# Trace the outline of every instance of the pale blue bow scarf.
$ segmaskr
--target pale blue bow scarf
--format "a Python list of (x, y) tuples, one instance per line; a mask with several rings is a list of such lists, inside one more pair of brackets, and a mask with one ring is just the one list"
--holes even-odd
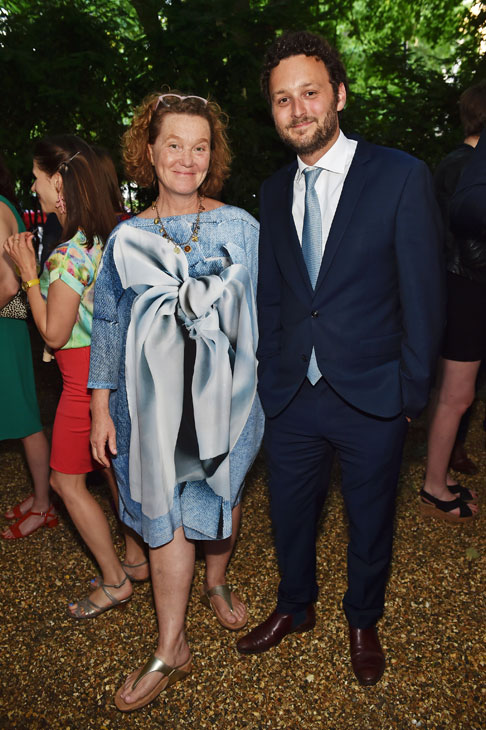
[[(142, 504), (142, 512), (153, 520), (168, 512), (172, 506), (174, 487), (181, 482), (205, 479), (214, 492), (224, 500), (230, 500), (229, 455), (246, 423), (255, 396), (257, 383), (255, 354), (258, 336), (251, 280), (245, 266), (232, 264), (220, 274), (193, 278), (189, 276), (186, 256), (176, 253), (159, 235), (126, 226), (119, 231), (114, 250), (114, 259), (124, 288), (130, 287), (138, 294), (133, 303), (126, 345), (126, 379), (131, 428), (129, 477), (131, 498)], [(188, 336), (195, 342), (195, 358), (191, 382), (185, 382), (185, 353)], [(193, 415), (187, 419), (188, 401)]]

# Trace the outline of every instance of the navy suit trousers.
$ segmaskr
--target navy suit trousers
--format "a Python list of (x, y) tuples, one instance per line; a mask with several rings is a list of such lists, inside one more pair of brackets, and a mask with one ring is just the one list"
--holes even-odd
[(392, 552), (395, 500), (407, 422), (404, 415), (389, 419), (375, 417), (362, 412), (347, 403), (322, 378), (314, 387), (306, 379), (295, 397), (279, 416), (267, 419), (265, 442), (270, 474), (271, 511), (281, 578), (278, 594), (277, 610), (284, 613), (297, 613), (317, 598), (318, 590), (316, 579), (316, 541), (317, 525), (328, 488), (333, 457), (336, 452), (341, 464), (343, 497), (349, 521), (348, 568), (348, 588), (343, 600), (344, 610), (351, 626), (365, 628), (374, 625), (383, 613), (385, 590)]

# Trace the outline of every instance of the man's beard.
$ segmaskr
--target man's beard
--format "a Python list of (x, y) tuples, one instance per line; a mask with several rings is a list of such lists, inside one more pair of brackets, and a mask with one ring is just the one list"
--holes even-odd
[[(299, 155), (307, 155), (312, 154), (324, 148), (334, 137), (338, 128), (338, 116), (336, 108), (329, 110), (320, 124), (315, 117), (306, 117), (300, 118), (285, 128), (276, 128), (279, 135), (284, 143), (288, 145), (291, 149)], [(313, 121), (317, 123), (317, 127), (311, 138), (302, 138), (291, 136), (289, 131), (292, 127), (305, 122), (311, 122)]]

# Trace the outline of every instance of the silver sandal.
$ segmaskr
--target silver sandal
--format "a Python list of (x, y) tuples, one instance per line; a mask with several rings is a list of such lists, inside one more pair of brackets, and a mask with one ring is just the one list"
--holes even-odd
[(85, 619), (94, 618), (106, 611), (116, 607), (123, 607), (131, 600), (132, 596), (130, 596), (124, 599), (116, 599), (106, 588), (120, 589), (130, 577), (126, 576), (119, 585), (115, 585), (105, 584), (103, 583), (99, 586), (112, 603), (106, 606), (99, 606), (92, 601), (89, 597), (86, 597), (77, 602), (78, 605), (74, 611), (68, 610), (69, 615), (73, 618), (78, 619)]
[[(140, 579), (134, 577), (127, 572), (127, 569), (135, 569), (144, 566), (150, 562), (146, 560), (137, 564), (131, 564), (123, 562), (121, 564), (123, 570), (125, 574), (128, 578), (132, 584), (138, 583), (142, 583), (147, 582), (150, 578), (150, 570), (149, 575), (145, 578)], [(103, 583), (102, 576), (97, 574), (90, 582), (95, 587), (101, 587)]]

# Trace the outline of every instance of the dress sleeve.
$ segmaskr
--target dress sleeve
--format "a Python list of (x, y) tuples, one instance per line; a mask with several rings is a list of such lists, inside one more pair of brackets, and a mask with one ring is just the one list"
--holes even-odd
[(122, 347), (119, 319), (118, 304), (124, 292), (113, 258), (113, 248), (116, 238), (116, 229), (111, 235), (106, 245), (96, 281), (94, 292), (94, 304), (89, 377), (88, 388), (116, 390), (118, 386), (118, 377)]
[(256, 297), (258, 272), (258, 253), (259, 231), (259, 224), (257, 220), (250, 216), (249, 215), (249, 220), (244, 223), (244, 242), (249, 271), (255, 295)]
[(78, 246), (69, 243), (64, 246), (58, 247), (49, 258), (46, 264), (49, 278), (49, 284), (60, 279), (81, 296), (85, 288), (91, 284), (95, 275), (95, 268), (88, 254)]

